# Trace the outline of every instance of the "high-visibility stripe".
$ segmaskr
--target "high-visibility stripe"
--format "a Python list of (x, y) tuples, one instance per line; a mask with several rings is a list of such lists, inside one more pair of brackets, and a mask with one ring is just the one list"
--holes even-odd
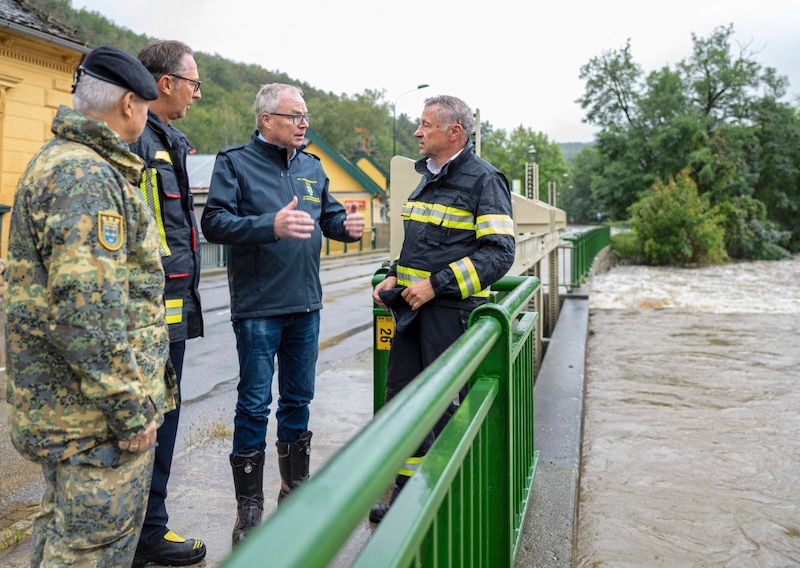
[(475, 231), (475, 219), (471, 211), (461, 209), (437, 204), (433, 204), (421, 202), (409, 202), (404, 205), (401, 215), (404, 219), (451, 228), (464, 230)]
[(182, 323), (183, 307), (183, 299), (165, 299), (166, 319), (167, 324)]
[(160, 255), (163, 257), (171, 256), (171, 251), (168, 246), (166, 233), (161, 212), (161, 202), (158, 194), (157, 175), (157, 170), (154, 168), (145, 168), (141, 176), (140, 187), (144, 199), (152, 211), (159, 231), (160, 249)]
[(418, 470), (425, 456), (421, 456), (419, 457), (411, 457), (407, 459), (402, 468), (397, 471), (398, 475), (410, 477)]
[(485, 297), (489, 295), (489, 289), (481, 290), (481, 285), (479, 277), (473, 263), (469, 257), (465, 257), (448, 265), (454, 273), (463, 299), (472, 296), (476, 296)]
[[(470, 296), (481, 297), (489, 297), (490, 293), (490, 289), (481, 290), (479, 278), (472, 262), (468, 257), (463, 257), (465, 258), (448, 265), (453, 271), (462, 294), (462, 298), (466, 298)], [(430, 277), (431, 273), (427, 271), (404, 266), (397, 264), (396, 269), (397, 285), (406, 287)]]
[(497, 234), (514, 236), (513, 221), (510, 216), (501, 214), (493, 214), (491, 215), (483, 215), (478, 217), (476, 227), (476, 238), (480, 238), (489, 235), (495, 235)]
[(428, 271), (420, 270), (407, 267), (398, 264), (396, 268), (397, 276), (397, 284), (400, 286), (405, 286), (407, 287), (413, 284), (424, 280), (429, 277), (431, 273)]

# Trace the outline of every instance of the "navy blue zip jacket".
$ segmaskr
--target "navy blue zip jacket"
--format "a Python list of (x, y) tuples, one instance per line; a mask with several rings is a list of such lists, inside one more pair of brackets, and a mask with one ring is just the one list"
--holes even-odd
[[(319, 274), (320, 255), (323, 235), (334, 240), (354, 242), (344, 227), (346, 210), (329, 192), (329, 180), (318, 157), (299, 149), (291, 163), (287, 164), (285, 149), (259, 139), (257, 129), (248, 143), (223, 149), (217, 155), (210, 185), (208, 199), (201, 218), (201, 228), (208, 242), (226, 244), (232, 320), (265, 317), (312, 311), (322, 309), (322, 290)], [(277, 212), (291, 202), (295, 196), (299, 199), (297, 208), (308, 212), (317, 223), (310, 239), (280, 239), (275, 235), (274, 222)]]

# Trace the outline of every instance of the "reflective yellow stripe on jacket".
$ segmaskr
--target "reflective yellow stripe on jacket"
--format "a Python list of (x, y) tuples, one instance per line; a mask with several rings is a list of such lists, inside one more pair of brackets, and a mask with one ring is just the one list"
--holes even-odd
[(408, 202), (403, 206), (402, 217), (405, 219), (423, 223), (428, 223), (449, 228), (475, 231), (477, 239), (485, 236), (498, 234), (514, 236), (513, 221), (509, 215), (497, 214), (482, 215), (477, 218), (477, 222), (470, 211), (441, 205), (421, 202)]
[(422, 202), (408, 202), (404, 206), (401, 214), (403, 218), (424, 223), (430, 223), (439, 226), (450, 228), (475, 231), (476, 230), (474, 217), (470, 211), (441, 205)]
[(403, 266), (398, 264), (396, 268), (397, 276), (397, 285), (407, 287), (413, 284), (424, 280), (429, 277), (431, 273), (428, 271), (415, 269)]
[(180, 323), (183, 319), (183, 299), (165, 299), (166, 320), (167, 324), (171, 324)]
[(490, 289), (481, 290), (480, 280), (474, 265), (469, 257), (465, 257), (448, 265), (454, 273), (463, 299), (471, 296), (488, 297), (490, 293)]
[[(484, 290), (480, 290), (480, 281), (474, 266), (469, 258), (466, 257), (449, 265), (454, 273), (460, 289), (462, 293), (462, 298), (466, 298), (470, 296), (483, 297), (487, 297), (491, 294), (489, 289)], [(397, 280), (397, 285), (407, 287), (415, 283), (429, 278), (431, 273), (428, 271), (410, 268), (398, 264), (396, 268)]]
[(418, 470), (425, 456), (419, 457), (411, 457), (407, 459), (400, 470), (397, 471), (398, 475), (410, 477)]
[(146, 202), (153, 213), (158, 228), (160, 244), (160, 254), (162, 257), (171, 256), (171, 252), (168, 246), (165, 229), (161, 212), (161, 204), (158, 193), (157, 180), (157, 170), (154, 168), (145, 168), (143, 171), (140, 186), (141, 191)]
[(476, 231), (476, 238), (480, 238), (488, 235), (507, 235), (514, 236), (513, 220), (510, 216), (502, 214), (493, 214), (489, 215), (482, 215), (477, 218)]

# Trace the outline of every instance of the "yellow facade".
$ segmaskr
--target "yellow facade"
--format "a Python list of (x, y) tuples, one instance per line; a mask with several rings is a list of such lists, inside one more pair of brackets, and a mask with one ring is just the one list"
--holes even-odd
[[(17, 182), (26, 165), (43, 143), (52, 136), (50, 127), (58, 105), (71, 105), (71, 89), (73, 74), (84, 52), (80, 46), (70, 47), (67, 42), (53, 42), (43, 33), (29, 35), (6, 27), (0, 34), (0, 210), (5, 211), (12, 205)], [(0, 218), (2, 228), (0, 258), (5, 258), (7, 252), (8, 220), (9, 212), (4, 212)]]
[(388, 194), (388, 180), (384, 174), (376, 167), (374, 163), (365, 157), (361, 157), (360, 159), (356, 160), (355, 165), (374, 181), (382, 190)]
[[(346, 244), (336, 241), (328, 241), (326, 238), (324, 254), (336, 254), (358, 250), (371, 250), (374, 235), (368, 231), (384, 221), (386, 216), (386, 201), (379, 196), (369, 193), (337, 159), (329, 153), (328, 149), (312, 142), (306, 147), (307, 151), (319, 157), (324, 169), (330, 180), (329, 187), (332, 196), (336, 198), (349, 212), (351, 204), (357, 204), (357, 210), (364, 215), (367, 228), (360, 242)], [(361, 171), (366, 174), (375, 182), (384, 190), (386, 183), (385, 179), (378, 174), (377, 169), (373, 168), (374, 172)], [(358, 168), (363, 167), (363, 163), (359, 163)]]

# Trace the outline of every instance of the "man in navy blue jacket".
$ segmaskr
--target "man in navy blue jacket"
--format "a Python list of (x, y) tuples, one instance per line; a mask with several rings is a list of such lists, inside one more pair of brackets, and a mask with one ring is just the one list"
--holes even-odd
[(227, 245), (231, 316), (237, 343), (240, 369), (231, 461), (238, 508), (232, 539), (234, 545), (261, 521), (263, 510), (263, 471), (267, 424), (272, 399), (271, 387), (276, 355), (278, 363), (277, 446), (281, 482), (278, 503), (308, 478), (310, 449), (309, 405), (314, 393), (322, 292), (319, 269), (322, 236), (350, 243), (361, 239), (365, 218), (353, 208), (349, 213), (329, 192), (329, 180), (316, 156), (302, 150), (310, 117), (300, 89), (286, 84), (267, 84), (260, 89), (255, 101), (257, 128), (248, 143), (219, 151), (200, 225), (208, 241)]

